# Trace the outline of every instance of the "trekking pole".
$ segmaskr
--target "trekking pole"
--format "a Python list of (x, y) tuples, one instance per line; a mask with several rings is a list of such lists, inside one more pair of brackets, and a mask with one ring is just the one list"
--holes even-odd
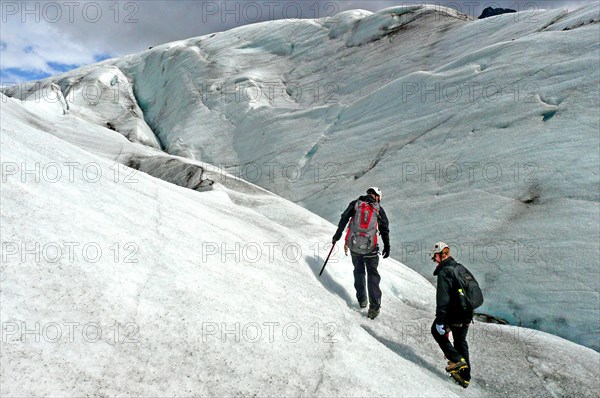
[(320, 272), (319, 275), (320, 276), (321, 276), (332, 253), (336, 243), (338, 241), (334, 242), (330, 251)]

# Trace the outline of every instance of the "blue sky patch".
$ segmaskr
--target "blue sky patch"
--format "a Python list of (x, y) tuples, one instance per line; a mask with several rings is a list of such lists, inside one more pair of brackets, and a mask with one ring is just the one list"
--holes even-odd
[(99, 62), (110, 58), (112, 57), (108, 54), (97, 54), (99, 55), (95, 55), (94, 58), (95, 62)]
[[(47, 65), (56, 73), (49, 73), (38, 70), (29, 70), (17, 68), (3, 68), (0, 72), (0, 79), (4, 84), (9, 83), (17, 83), (43, 79), (52, 75), (67, 72), (84, 65), (72, 64), (66, 64), (55, 62), (47, 62)], [(108, 54), (99, 54), (94, 56), (94, 62), (98, 62), (112, 57)], [(0, 47), (3, 51), (7, 45), (5, 42), (0, 42)], [(32, 48), (27, 47), (31, 52)]]
[(72, 64), (65, 64), (53, 62), (47, 62), (47, 65), (57, 72), (61, 73), (66, 72), (79, 67), (82, 65)]
[(17, 83), (34, 80), (39, 80), (51, 76), (47, 72), (23, 70), (18, 68), (3, 68), (0, 72), (0, 80), (2, 84)]

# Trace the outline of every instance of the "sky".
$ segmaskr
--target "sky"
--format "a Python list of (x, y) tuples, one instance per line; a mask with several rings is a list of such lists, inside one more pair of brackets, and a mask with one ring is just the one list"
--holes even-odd
[[(118, 1), (114, 0), (78, 1), (12, 1), (0, 0), (1, 8), (0, 35), (0, 83), (4, 85), (39, 79), (109, 58), (135, 53), (160, 44), (226, 30), (246, 24), (277, 19), (328, 17), (349, 9), (363, 9), (375, 11), (392, 6), (419, 4), (423, 1), (385, 0), (295, 0), (193, 1), (181, 0), (159, 1)], [(465, 0), (461, 1), (441, 0), (431, 0), (424, 3), (451, 7), (477, 18), (486, 6), (509, 8), (519, 11), (558, 8), (574, 9), (590, 3), (585, 0), (542, 0), (532, 1), (510, 0)]]

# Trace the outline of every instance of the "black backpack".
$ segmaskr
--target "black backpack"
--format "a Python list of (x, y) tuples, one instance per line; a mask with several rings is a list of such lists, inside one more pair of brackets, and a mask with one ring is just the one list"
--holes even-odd
[(459, 307), (465, 314), (472, 314), (474, 310), (482, 305), (484, 301), (483, 293), (477, 281), (469, 270), (461, 264), (457, 264), (457, 266), (453, 267), (455, 277), (459, 285), (458, 293)]

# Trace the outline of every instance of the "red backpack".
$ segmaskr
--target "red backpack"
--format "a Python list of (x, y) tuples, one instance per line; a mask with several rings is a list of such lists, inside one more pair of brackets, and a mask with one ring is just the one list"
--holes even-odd
[(351, 251), (358, 254), (368, 254), (374, 251), (377, 245), (378, 219), (380, 207), (378, 203), (372, 203), (358, 199), (354, 205), (355, 214), (350, 221), (346, 237), (346, 244)]

